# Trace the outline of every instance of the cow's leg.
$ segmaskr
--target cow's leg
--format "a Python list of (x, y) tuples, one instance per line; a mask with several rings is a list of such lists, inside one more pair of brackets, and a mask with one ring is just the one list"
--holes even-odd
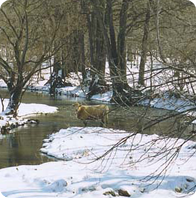
[(83, 121), (85, 128), (87, 125), (87, 121), (85, 120)]
[(101, 121), (100, 126), (102, 127), (106, 126), (105, 125), (104, 119), (101, 119)]
[(105, 124), (108, 124), (108, 114), (107, 112), (104, 116), (104, 120)]

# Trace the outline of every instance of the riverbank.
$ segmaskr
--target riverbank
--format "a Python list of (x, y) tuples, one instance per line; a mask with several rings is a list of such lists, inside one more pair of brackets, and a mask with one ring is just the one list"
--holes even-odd
[[(29, 104), (21, 103), (18, 110), (18, 115), (15, 119), (13, 116), (9, 115), (5, 115), (5, 112), (2, 112), (2, 105), (0, 105), (0, 130), (2, 134), (6, 133), (13, 129), (17, 127), (26, 125), (31, 124), (38, 124), (38, 120), (29, 120), (28, 117), (36, 116), (36, 115), (52, 113), (57, 112), (57, 108), (55, 107), (50, 106), (42, 104), (32, 104), (34, 103)], [(6, 107), (8, 103), (8, 99), (5, 99), (3, 103), (4, 107)]]
[[(34, 166), (19, 166), (2, 169), (0, 171), (0, 190), (5, 197), (21, 198), (22, 197), (32, 197), (49, 198), (58, 197), (69, 198), (73, 197), (78, 198), (103, 198), (116, 196), (121, 197), (148, 198), (175, 198), (179, 196), (185, 196), (189, 198), (195, 192), (196, 178), (195, 170), (196, 156), (192, 155), (195, 151), (195, 142), (189, 141), (185, 143), (183, 140), (161, 138), (156, 135), (147, 135), (135, 134), (120, 130), (107, 129), (99, 127), (72, 127), (67, 129), (63, 129), (58, 132), (53, 134), (47, 139), (45, 139), (41, 151), (50, 156), (56, 157), (64, 161), (46, 163)], [(103, 158), (99, 160), (95, 160), (109, 149), (120, 140), (119, 148), (114, 150)], [(167, 170), (162, 177), (156, 177), (158, 172), (163, 170)], [(180, 152), (175, 156), (177, 147), (181, 147)], [(163, 155), (167, 150), (170, 151), (167, 157)], [(156, 175), (147, 178), (152, 172)], [(129, 137), (126, 141), (122, 142), (125, 137)], [(167, 166), (168, 159), (171, 164)], [(154, 155), (160, 153), (154, 159)], [(146, 148), (150, 145), (150, 149)]]
[[(39, 165), (30, 165), (16, 166), (0, 170), (0, 190), (5, 197), (21, 198), (34, 197), (46, 198), (58, 197), (69, 198), (73, 197), (78, 198), (101, 198), (117, 196), (121, 197), (128, 196), (136, 198), (174, 198), (180, 196), (184, 196), (191, 197), (191, 194), (195, 192), (196, 178), (194, 165), (196, 161), (194, 154), (195, 150), (195, 143), (190, 141), (185, 143), (181, 139), (168, 138), (168, 139), (155, 135), (136, 135), (131, 131), (124, 131), (94, 127), (82, 128), (72, 127), (67, 129), (63, 129), (46, 139), (41, 151), (50, 157), (55, 157), (61, 160), (57, 162), (46, 163)], [(189, 108), (192, 108), (194, 104), (189, 103), (185, 100), (177, 99), (173, 97), (164, 97), (168, 100), (161, 98), (147, 101), (143, 105), (151, 106), (161, 108), (166, 108), (169, 110), (185, 111)], [(128, 136), (131, 136), (119, 148), (106, 157), (91, 163), (94, 160), (109, 149), (120, 140)], [(166, 166), (166, 169), (162, 173), (167, 169), (167, 175), (163, 174), (163, 176), (159, 177), (157, 171)], [(31, 109), (28, 103), (23, 110), (22, 116), (28, 115), (30, 112), (24, 113), (24, 110)], [(156, 173), (149, 180), (145, 177), (151, 173)], [(68, 89), (76, 89), (81, 93), (77, 86)], [(143, 157), (142, 163), (135, 163)], [(103, 95), (97, 96), (104, 101)], [(36, 104), (41, 113), (43, 110)], [(167, 166), (168, 161), (173, 166)], [(108, 93), (106, 103), (110, 96)], [(64, 88), (63, 92), (67, 92), (66, 88)], [(48, 109), (47, 105), (42, 109)], [(166, 157), (165, 152), (169, 154)], [(156, 158), (152, 161), (154, 155)]]

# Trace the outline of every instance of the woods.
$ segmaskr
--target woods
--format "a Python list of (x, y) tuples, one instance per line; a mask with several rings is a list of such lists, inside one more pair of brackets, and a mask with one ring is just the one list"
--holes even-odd
[[(93, 75), (98, 74), (101, 84), (104, 85), (109, 81), (105, 79), (105, 65), (108, 61), (111, 83), (112, 81), (113, 100), (118, 103), (126, 102), (132, 104), (130, 95), (146, 90), (149, 86), (152, 91), (156, 92), (155, 84), (153, 84), (154, 69), (153, 66), (146, 66), (151, 61), (159, 61), (162, 65), (159, 72), (161, 72), (163, 68), (167, 67), (173, 72), (174, 76), (173, 81), (175, 91), (189, 91), (185, 89), (187, 83), (192, 86), (195, 78), (195, 61), (193, 48), (195, 41), (195, 33), (191, 29), (195, 24), (193, 17), (195, 14), (195, 10), (191, 2), (181, 0), (179, 1), (172, 0), (168, 1), (164, 0), (160, 1), (146, 0), (142, 2), (124, 0), (120, 1), (105, 0), (87, 1), (80, 0), (69, 2), (45, 0), (38, 1), (24, 0), (20, 2), (13, 0), (9, 0), (4, 3), (1, 9), (1, 77), (8, 86), (10, 97), (10, 102), (6, 111), (10, 113), (16, 114), (22, 95), (30, 80), (35, 74), (48, 67), (52, 67), (53, 76), (60, 77), (63, 83), (70, 72), (81, 72), (82, 76), (81, 83), (85, 80), (86, 72), (89, 68)], [(129, 70), (128, 59), (133, 63), (137, 61), (136, 65), (139, 71), (138, 76), (138, 81), (132, 78), (133, 85), (127, 79)], [(51, 93), (55, 94), (55, 85), (51, 89)], [(151, 85), (146, 81), (151, 80)], [(151, 77), (147, 76), (150, 71)]]
[[(196, 55), (195, 51), (196, 41), (196, 9), (193, 3), (187, 0), (24, 0), (7, 0), (0, 7), (0, 118), (0, 168), (15, 166), (9, 169), (0, 170), (0, 192), (2, 187), (4, 196), (31, 197), (76, 197), (85, 198), (89, 197), (102, 198), (115, 196), (124, 197), (145, 197), (174, 198), (178, 196), (188, 196), (196, 192), (196, 177), (194, 164), (196, 163), (195, 127), (196, 121)], [(40, 120), (34, 118), (38, 113)], [(32, 166), (18, 166), (28, 164)]]
[(45, 9), (43, 2), (34, 1), (30, 3), (26, 0), (21, 3), (14, 1), (6, 2), (5, 9), (0, 9), (1, 15), (1, 51), (0, 59), (1, 73), (1, 77), (7, 85), (10, 96), (10, 100), (6, 110), (6, 114), (13, 114), (15, 117), (17, 114), (17, 110), (22, 98), (23, 92), (28, 84), (32, 76), (45, 68), (41, 65), (48, 60), (61, 49), (61, 44), (57, 46), (52, 45), (56, 42), (56, 38), (59, 27), (59, 22), (55, 23), (53, 27), (48, 26), (48, 20), (43, 20), (41, 19), (46, 18), (45, 14), (45, 10), (40, 10), (40, 5)]

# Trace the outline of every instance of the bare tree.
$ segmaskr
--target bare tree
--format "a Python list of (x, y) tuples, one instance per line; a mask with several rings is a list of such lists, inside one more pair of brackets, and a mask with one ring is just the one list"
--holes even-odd
[[(130, 147), (127, 156), (141, 147), (146, 151), (137, 159), (129, 164), (139, 163), (146, 160), (150, 161), (152, 163), (156, 163), (165, 157), (166, 159), (147, 179), (157, 180), (161, 175), (163, 179), (166, 173), (178, 156), (181, 149), (189, 140), (195, 140), (195, 130), (192, 121), (195, 120), (195, 88), (196, 84), (195, 65), (195, 51), (192, 49), (195, 44), (195, 20), (192, 19), (196, 12), (194, 7), (189, 3), (182, 1), (155, 1), (151, 1), (152, 8), (149, 6), (144, 20), (140, 17), (137, 25), (135, 23), (135, 34), (131, 35), (140, 34), (141, 28), (136, 27), (139, 24), (144, 30), (142, 35), (138, 41), (138, 47), (142, 55), (143, 60), (141, 64), (145, 65), (147, 53), (147, 41), (148, 41), (151, 57), (156, 62), (160, 63), (158, 68), (151, 66), (150, 70), (146, 69), (143, 70), (142, 79), (148, 81), (147, 88), (148, 85), (154, 89), (157, 95), (150, 93), (147, 97), (149, 103), (147, 108), (142, 113), (138, 112), (137, 123), (135, 122), (132, 127), (135, 131), (129, 135), (119, 140), (116, 144), (112, 145), (110, 149), (102, 155), (96, 158), (95, 160), (107, 160), (116, 153), (119, 148), (127, 143), (127, 141), (131, 139)], [(153, 126), (157, 126), (160, 131), (160, 136), (145, 144), (140, 146), (134, 143), (134, 138), (139, 134), (144, 134)], [(156, 97), (157, 103), (168, 101), (173, 108), (172, 111), (168, 111), (155, 116), (150, 116), (150, 102)], [(155, 144), (159, 144), (163, 139), (165, 142), (164, 146), (156, 153), (149, 153)], [(111, 38), (105, 29), (104, 34), (105, 41), (108, 46), (107, 50), (111, 48)], [(164, 127), (159, 129), (159, 126), (167, 120), (170, 120), (171, 124), (168, 128)], [(132, 107), (126, 105), (122, 109), (126, 112), (132, 112)], [(195, 147), (190, 148), (190, 154), (187, 159), (195, 154)], [(98, 7), (94, 3), (94, 5), (102, 22), (103, 19)], [(112, 35), (116, 38), (114, 28), (114, 26), (109, 26)], [(174, 105), (180, 97), (184, 103)], [(108, 21), (112, 20), (112, 13), (109, 9), (110, 16)], [(112, 8), (110, 1), (107, 1), (109, 8)], [(155, 24), (149, 22), (150, 18)], [(107, 56), (112, 55), (107, 51)], [(117, 70), (114, 76), (118, 76)], [(192, 108), (189, 107), (190, 103), (191, 101)], [(149, 11), (153, 11), (151, 16)], [(149, 33), (154, 38), (150, 38)], [(138, 39), (136, 35), (133, 39)], [(117, 45), (113, 45), (114, 50)], [(176, 76), (172, 75), (177, 72)], [(141, 38), (143, 38), (143, 42), (141, 42)], [(120, 89), (124, 89), (122, 85)]]
[[(109, 0), (106, 1), (104, 7), (100, 8), (100, 4), (99, 0), (97, 0), (92, 2), (99, 24), (102, 34), (104, 38), (104, 43), (106, 50), (107, 57), (109, 65), (111, 78), (112, 78), (113, 86), (113, 95), (116, 101), (119, 95), (124, 95), (123, 90), (128, 88), (126, 70), (126, 63), (125, 59), (126, 55), (125, 51), (126, 47), (125, 42), (126, 35), (127, 13), (129, 6), (130, 1), (124, 0), (120, 3), (119, 26), (119, 30), (117, 36), (116, 35), (114, 20), (113, 11), (113, 1)], [(105, 8), (106, 9), (105, 14), (106, 12), (106, 19), (103, 15), (103, 11), (101, 10)]]
[(44, 8), (44, 1), (37, 1), (23, 0), (19, 2), (14, 0), (12, 0), (3, 5), (3, 6), (0, 10), (1, 18), (0, 22), (1, 40), (1, 49), (5, 54), (1, 53), (0, 59), (1, 77), (7, 85), (10, 96), (9, 99), (9, 103), (6, 109), (6, 114), (13, 114), (15, 117), (17, 114), (17, 110), (20, 104), (22, 96), (27, 85), (32, 76), (41, 69), (44, 69), (40, 65), (46, 61), (60, 49), (60, 44), (55, 48), (53, 44), (55, 41), (56, 37), (59, 27), (60, 22), (56, 23), (52, 28), (49, 25), (46, 14), (40, 7)]
[[(96, 74), (98, 74), (100, 79), (101, 79), (103, 84), (105, 81), (104, 76), (105, 78), (105, 69), (106, 57), (106, 53), (104, 43), (104, 37), (101, 30), (100, 26), (99, 21), (95, 12), (90, 2), (86, 1), (82, 1), (82, 9), (86, 16), (86, 19), (88, 31), (88, 36), (89, 56), (89, 60), (90, 64), (89, 68), (91, 68), (93, 73), (93, 77)], [(101, 1), (100, 2), (100, 7), (102, 7), (101, 11), (105, 21), (105, 11), (104, 7), (105, 3), (103, 0)]]

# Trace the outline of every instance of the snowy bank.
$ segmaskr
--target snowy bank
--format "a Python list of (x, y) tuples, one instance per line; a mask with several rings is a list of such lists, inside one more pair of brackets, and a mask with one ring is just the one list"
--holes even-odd
[[(52, 162), (34, 166), (22, 166), (0, 169), (0, 190), (5, 197), (21, 198), (22, 197), (35, 197), (46, 198), (58, 197), (69, 198), (73, 197), (78, 198), (104, 198), (116, 196), (122, 197), (129, 196), (136, 198), (174, 198), (183, 196), (190, 197), (195, 192), (196, 178), (195, 168), (196, 156), (192, 155), (195, 151), (195, 143), (190, 141), (186, 143), (182, 140), (162, 138), (156, 135), (147, 135), (135, 134), (124, 131), (94, 127), (74, 127), (61, 130), (57, 133), (52, 134), (45, 142), (41, 151), (49, 155), (62, 159), (66, 161)], [(101, 155), (120, 140), (119, 149), (115, 149), (109, 155), (92, 163), (92, 161)], [(167, 161), (171, 161), (171, 166), (167, 166), (167, 175), (156, 178), (157, 170), (161, 170), (163, 166), (167, 165)], [(176, 148), (181, 148), (177, 159), (171, 160), (173, 155), (175, 155)], [(145, 177), (154, 172), (154, 177), (148, 178)], [(162, 152), (168, 150), (167, 157)], [(124, 137), (129, 137), (123, 143)], [(156, 185), (160, 185), (158, 189)]]
[[(19, 126), (23, 126), (25, 124), (31, 124), (32, 122), (27, 119), (27, 117), (34, 116), (38, 114), (42, 114), (53, 113), (57, 111), (57, 107), (54, 107), (43, 104), (37, 104), (31, 103), (29, 104), (21, 103), (18, 110), (18, 117), (16, 118), (11, 117), (13, 116), (8, 116), (3, 112), (2, 111), (2, 105), (0, 105), (0, 127), (1, 132), (7, 132), (7, 131)], [(8, 103), (8, 99), (5, 99), (4, 102), (4, 107), (6, 107)]]
[[(146, 106), (154, 108), (170, 110), (178, 112), (181, 112), (196, 108), (196, 105), (188, 99), (186, 97), (182, 97), (178, 98), (174, 96), (170, 97), (169, 92), (165, 91), (166, 92), (163, 92), (161, 97), (158, 97), (150, 99), (146, 99), (139, 101), (138, 105)], [(85, 89), (81, 89), (80, 85), (76, 87), (70, 87), (58, 88), (57, 91), (58, 94), (63, 95), (74, 97), (78, 97), (85, 98), (86, 96), (87, 90)], [(90, 100), (94, 100), (102, 102), (107, 102), (107, 103), (111, 101), (113, 94), (113, 92), (111, 91), (107, 91), (106, 93), (93, 95)], [(193, 110), (192, 112), (189, 112), (189, 115), (196, 116), (196, 114)]]
[(32, 103), (28, 104), (26, 103), (22, 103), (19, 108), (18, 112), (18, 116), (24, 117), (28, 117), (33, 115), (40, 114), (54, 113), (57, 112), (57, 107), (50, 106), (43, 104), (38, 104)]
[[(71, 87), (67, 86), (69, 87), (58, 88), (56, 89), (57, 93), (57, 94), (62, 95), (70, 96), (73, 97), (77, 97), (86, 98), (87, 92), (88, 94), (88, 89), (86, 88), (81, 88), (81, 86), (73, 86)], [(91, 98), (91, 100), (93, 100), (105, 102), (110, 102), (112, 97), (113, 93), (112, 91), (107, 91), (107, 92), (100, 94), (93, 95)]]

